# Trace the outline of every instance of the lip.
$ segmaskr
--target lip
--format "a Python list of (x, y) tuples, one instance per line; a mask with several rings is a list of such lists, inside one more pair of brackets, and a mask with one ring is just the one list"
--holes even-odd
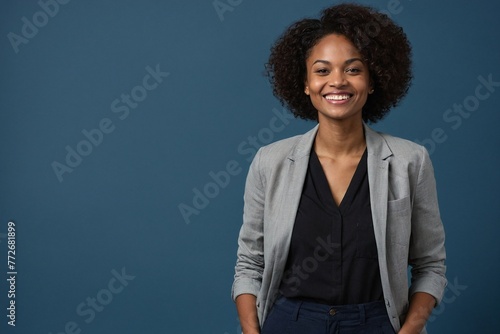
[[(323, 97), (327, 102), (327, 103), (339, 105), (337, 104), (343, 104), (347, 103), (351, 100), (354, 95), (354, 94), (348, 91), (331, 91), (333, 92), (329, 92), (323, 95)], [(350, 97), (346, 99), (334, 100), (325, 98), (330, 95), (347, 95)]]

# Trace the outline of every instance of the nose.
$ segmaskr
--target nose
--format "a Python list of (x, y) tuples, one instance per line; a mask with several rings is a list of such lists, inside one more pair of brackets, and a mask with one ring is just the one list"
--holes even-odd
[(340, 70), (335, 70), (330, 73), (329, 81), (328, 82), (329, 86), (334, 87), (340, 87), (345, 86), (347, 82), (344, 71)]

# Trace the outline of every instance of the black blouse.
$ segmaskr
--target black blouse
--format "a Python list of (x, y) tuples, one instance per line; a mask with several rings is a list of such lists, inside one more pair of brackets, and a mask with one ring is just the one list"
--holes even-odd
[(295, 221), (287, 263), (279, 292), (287, 298), (299, 298), (329, 305), (360, 304), (383, 299), (376, 245), (372, 221), (367, 166), (367, 150), (362, 156), (344, 197), (338, 207), (333, 198), (326, 176), (316, 153), (312, 149), (308, 169)]

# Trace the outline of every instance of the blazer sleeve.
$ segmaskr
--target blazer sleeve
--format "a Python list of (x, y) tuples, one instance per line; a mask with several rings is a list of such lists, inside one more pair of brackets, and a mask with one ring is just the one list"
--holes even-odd
[(425, 292), (434, 296), (437, 304), (441, 301), (447, 282), (445, 275), (446, 269), (444, 262), (446, 257), (444, 244), (445, 238), (444, 230), (439, 211), (437, 194), (433, 168), (428, 154), (426, 149), (422, 147), (421, 162), (416, 185), (414, 189), (410, 243), (409, 256), (409, 263), (411, 267), (411, 279), (410, 296), (417, 292)]
[(261, 168), (260, 163), (262, 150), (259, 150), (250, 166), (246, 182), (244, 196), (244, 202), (243, 223), (240, 232), (238, 242), (237, 260), (235, 268), (235, 274), (232, 289), (232, 297), (234, 301), (238, 295), (245, 294), (252, 294), (257, 296), (260, 291), (264, 266), (264, 254), (263, 250), (264, 244), (263, 229), (265, 194), (264, 183), (261, 176)]

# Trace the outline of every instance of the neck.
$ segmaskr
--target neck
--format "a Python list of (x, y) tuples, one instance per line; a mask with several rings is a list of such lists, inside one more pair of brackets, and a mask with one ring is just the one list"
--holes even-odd
[(364, 133), (364, 129), (362, 121), (356, 122), (351, 122), (347, 124), (342, 124), (331, 122), (320, 122), (315, 141), (314, 148), (317, 154), (319, 155), (331, 157), (358, 156), (362, 154), (366, 147), (366, 143)]

